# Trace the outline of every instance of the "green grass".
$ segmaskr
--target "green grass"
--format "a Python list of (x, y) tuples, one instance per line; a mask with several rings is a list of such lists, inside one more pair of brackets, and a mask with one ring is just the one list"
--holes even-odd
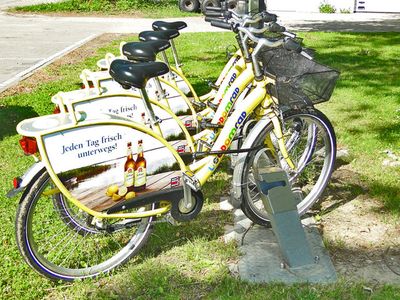
[(198, 15), (199, 14), (183, 12), (179, 10), (177, 0), (116, 0), (112, 1), (106, 0), (93, 0), (89, 1), (85, 0), (68, 0), (55, 3), (46, 3), (35, 5), (15, 7), (9, 10), (13, 12), (56, 13), (90, 14), (119, 15), (154, 18), (161, 18)]
[[(227, 262), (237, 260), (238, 254), (234, 245), (222, 243), (223, 226), (231, 221), (231, 215), (218, 209), (219, 197), (227, 193), (229, 182), (225, 167), (215, 174), (204, 190), (206, 202), (203, 212), (194, 221), (175, 227), (164, 224), (158, 224), (148, 243), (137, 257), (115, 272), (113, 276), (69, 284), (51, 282), (33, 272), (24, 262), (17, 249), (14, 236), (14, 222), (19, 198), (7, 199), (4, 194), (11, 188), (12, 177), (23, 174), (33, 160), (24, 156), (18, 145), (19, 137), (15, 130), (16, 124), (23, 119), (52, 112), (53, 106), (50, 102), (50, 97), (60, 91), (68, 91), (78, 88), (80, 71), (85, 68), (94, 69), (96, 60), (104, 56), (107, 51), (117, 52), (119, 40), (98, 50), (96, 55), (76, 64), (66, 64), (58, 68), (50, 66), (44, 70), (47, 74), (61, 79), (48, 83), (38, 83), (36, 88), (29, 93), (17, 94), (0, 99), (0, 158), (0, 214), (2, 218), (2, 232), (0, 244), (0, 299), (40, 299), (46, 297), (52, 299), (126, 299), (130, 298), (147, 299), (193, 299), (197, 297), (212, 299), (400, 299), (400, 287), (392, 285), (378, 286), (371, 293), (364, 291), (362, 282), (352, 282), (343, 278), (336, 284), (324, 286), (312, 285), (250, 284), (231, 277), (227, 268)], [(331, 101), (319, 106), (333, 122), (337, 133), (339, 144), (350, 149), (352, 159), (351, 166), (361, 174), (369, 189), (368, 193), (384, 202), (389, 212), (397, 213), (399, 209), (399, 169), (382, 168), (383, 150), (390, 149), (399, 155), (400, 81), (398, 65), (400, 34), (395, 34), (304, 33), (306, 46), (317, 48), (317, 60), (341, 70), (342, 75)], [(183, 34), (178, 41), (178, 49), (185, 64), (184, 68), (195, 88), (201, 94), (207, 91), (206, 79), (215, 80), (225, 61), (225, 46), (234, 42), (232, 34), (197, 33), (193, 34)]]
[(400, 213), (400, 188), (400, 168), (386, 167), (382, 165), (383, 160), (388, 158), (383, 151), (389, 149), (399, 155), (400, 151), (400, 97), (400, 75), (398, 67), (400, 50), (396, 45), (400, 42), (400, 33), (370, 33), (366, 34), (350, 33), (308, 33), (303, 35), (308, 46), (315, 47), (318, 51), (317, 59), (341, 71), (341, 76), (331, 101), (321, 106), (331, 119), (337, 132), (339, 145), (348, 147), (353, 158), (351, 165), (362, 177), (367, 183), (370, 195), (383, 201), (389, 211)]

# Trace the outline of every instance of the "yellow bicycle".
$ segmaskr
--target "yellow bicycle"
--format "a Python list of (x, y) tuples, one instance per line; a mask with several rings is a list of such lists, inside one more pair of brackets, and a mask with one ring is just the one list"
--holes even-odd
[[(254, 68), (254, 74), (242, 73), (225, 94), (208, 128), (196, 136), (198, 147), (195, 152), (180, 153), (171, 143), (162, 137), (160, 128), (145, 89), (148, 79), (169, 73), (168, 67), (160, 62), (136, 64), (116, 60), (111, 64), (110, 72), (115, 80), (127, 88), (134, 87), (140, 89), (148, 114), (152, 121), (150, 126), (111, 114), (77, 111), (29, 119), (18, 124), (17, 130), (22, 136), (21, 145), (26, 153), (35, 155), (37, 161), (23, 177), (16, 180), (16, 188), (11, 194), (24, 190), (18, 209), (16, 224), (16, 238), (19, 249), (28, 264), (40, 274), (56, 280), (71, 280), (96, 276), (110, 271), (135, 255), (147, 241), (156, 218), (164, 216), (168, 220), (183, 222), (195, 218), (202, 209), (203, 201), (201, 189), (217, 168), (225, 154), (238, 153), (240, 157), (234, 176), (235, 191), (240, 190), (241, 195), (236, 195), (247, 207), (246, 213), (252, 212), (258, 218), (254, 197), (255, 191), (252, 179), (252, 170), (266, 164), (277, 165), (287, 170), (294, 188), (298, 184), (310, 189), (305, 197), (300, 199), (300, 209), (309, 207), (326, 185), (331, 173), (335, 156), (335, 136), (329, 121), (319, 112), (311, 108), (282, 112), (275, 98), (267, 92), (269, 84), (277, 84), (262, 72), (258, 55), (264, 48), (277, 48), (288, 42), (282, 39), (273, 41), (255, 37), (248, 28), (238, 26), (234, 28), (257, 44), (251, 55)], [(237, 136), (244, 123), (251, 118), (257, 121), (238, 150), (230, 150), (231, 143)], [(238, 96), (254, 78), (255, 84), (250, 93), (233, 109), (233, 104)]]

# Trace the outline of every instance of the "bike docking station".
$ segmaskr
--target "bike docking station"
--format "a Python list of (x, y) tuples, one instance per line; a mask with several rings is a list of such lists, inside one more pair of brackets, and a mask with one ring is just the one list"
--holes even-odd
[(311, 218), (301, 221), (297, 208), (297, 203), (295, 195), (292, 191), (286, 172), (281, 168), (269, 166), (264, 156), (259, 156), (257, 162), (258, 168), (253, 168), (255, 182), (261, 192), (261, 198), (271, 223), (271, 229), (257, 225), (253, 227), (249, 226), (249, 220), (236, 211), (235, 230), (237, 234), (239, 224), (247, 224), (247, 230), (242, 229), (242, 234), (236, 235), (236, 240), (241, 241), (241, 245), (239, 249), (243, 255), (236, 266), (230, 269), (242, 279), (253, 282), (266, 282), (299, 283), (331, 283), (337, 281), (337, 275), (329, 255), (323, 244), (321, 237)]

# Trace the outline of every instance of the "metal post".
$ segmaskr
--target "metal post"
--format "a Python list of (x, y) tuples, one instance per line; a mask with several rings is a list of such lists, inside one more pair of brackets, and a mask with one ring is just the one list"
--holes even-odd
[(296, 268), (308, 265), (314, 264), (315, 260), (303, 229), (297, 209), (296, 201), (285, 171), (279, 168), (268, 166), (270, 167), (253, 168), (255, 179), (258, 187), (261, 192), (260, 195), (271, 222), (272, 228), (274, 233), (277, 238), (283, 257), (287, 265), (291, 268)]
[(178, 56), (178, 54), (173, 39), (171, 39), (170, 41), (169, 39), (171, 46), (171, 48), (173, 55), (175, 63), (177, 69), (179, 70), (182, 65)]
[(161, 52), (161, 53), (164, 63), (168, 66), (169, 70), (169, 72), (167, 76), (171, 77), (168, 79), (174, 81), (175, 78), (171, 70), (169, 61), (167, 56), (164, 50), (162, 51)]
[(153, 129), (154, 130), (158, 133), (162, 133), (161, 132), (158, 125), (159, 121), (157, 117), (155, 115), (153, 108), (151, 104), (147, 93), (145, 89), (143, 88), (144, 89), (140, 89), (140, 91), (144, 105), (147, 115), (150, 121), (150, 123)]

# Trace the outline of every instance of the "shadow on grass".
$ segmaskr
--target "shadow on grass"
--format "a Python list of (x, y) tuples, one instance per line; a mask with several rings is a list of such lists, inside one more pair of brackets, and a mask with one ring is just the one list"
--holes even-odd
[[(370, 184), (370, 194), (383, 200), (385, 205), (385, 210), (399, 214), (400, 214), (400, 208), (399, 204), (400, 194), (400, 190), (399, 186), (393, 185), (389, 186), (388, 184), (383, 184), (380, 182), (374, 182)], [(391, 176), (395, 175), (388, 172), (388, 176)]]
[(214, 83), (216, 80), (216, 78), (210, 78), (208, 79), (202, 78), (199, 76), (195, 76), (191, 77), (191, 83), (195, 91), (199, 97), (211, 91), (211, 89), (208, 85), (208, 80)]
[(337, 283), (320, 285), (311, 284), (259, 283), (250, 283), (234, 277), (229, 273), (226, 264), (205, 257), (214, 255), (203, 249), (199, 255), (205, 262), (204, 268), (199, 261), (182, 260), (171, 258), (173, 262), (167, 259), (157, 260), (150, 260), (136, 267), (128, 267), (123, 274), (117, 274), (113, 277), (105, 280), (91, 289), (85, 291), (85, 297), (93, 299), (229, 299), (366, 299), (371, 297), (365, 286), (374, 285), (374, 297), (378, 299), (391, 299), (399, 292), (399, 287), (393, 286), (384, 286), (387, 282), (398, 284), (398, 276), (387, 267), (386, 261), (399, 262), (399, 256), (387, 255), (382, 259), (387, 246), (382, 246), (372, 250), (359, 247), (337, 244), (329, 244), (328, 248), (339, 276), (344, 278)]
[(38, 115), (31, 106), (16, 106), (13, 105), (9, 106), (0, 106), (0, 119), (2, 124), (0, 127), (0, 140), (3, 140), (5, 137), (10, 136), (17, 134), (16, 127), (18, 123), (25, 119), (34, 117), (38, 116)]
[(367, 193), (367, 190), (364, 183), (360, 180), (360, 174), (357, 173), (347, 168), (341, 168), (342, 166), (346, 166), (348, 162), (338, 159), (335, 165), (335, 170), (332, 175), (331, 179), (328, 186), (327, 186), (322, 195), (321, 200), (313, 208), (320, 210), (318, 214), (322, 215), (326, 214), (355, 199), (360, 195)]
[[(179, 269), (168, 265), (150, 264), (140, 269), (136, 274), (132, 272), (129, 276), (105, 285), (95, 289), (86, 296), (92, 299), (206, 299), (269, 299), (273, 300), (290, 299), (370, 299), (370, 294), (358, 279), (341, 281), (336, 284), (326, 284), (322, 285), (312, 284), (289, 284), (280, 283), (258, 284), (246, 282), (233, 277), (226, 272), (219, 271), (205, 281), (198, 278), (189, 276)], [(390, 299), (399, 292), (399, 287), (383, 286), (375, 286), (377, 282), (371, 281), (374, 285), (373, 296), (378, 299)], [(364, 250), (361, 254), (357, 251), (345, 254), (350, 255), (353, 254), (368, 258), (381, 252), (376, 250), (371, 254)], [(353, 263), (363, 268), (366, 262), (360, 259)], [(396, 279), (394, 274), (391, 279)]]
[[(398, 47), (400, 40), (400, 34), (388, 33), (332, 33), (323, 40), (310, 40), (311, 46), (318, 49), (316, 60), (341, 71), (341, 75), (336, 88), (336, 95), (332, 100), (332, 107), (335, 112), (335, 121), (339, 138), (343, 135), (347, 137), (351, 148), (355, 148), (357, 159), (368, 159), (374, 161), (370, 168), (377, 170), (381, 168), (381, 162), (370, 155), (370, 153), (378, 153), (389, 148), (395, 151), (400, 139), (400, 126), (396, 120), (396, 110), (400, 103), (400, 71), (398, 67), (400, 62), (400, 51)], [(372, 195), (383, 199), (388, 208), (398, 211), (393, 204), (399, 201), (398, 193), (392, 190), (390, 176), (398, 176), (398, 171), (393, 170), (393, 174), (382, 174), (382, 186), (376, 188), (373, 172), (366, 170), (362, 174), (366, 179), (366, 184)], [(362, 148), (368, 148), (371, 152), (365, 155)]]
[[(396, 47), (400, 42), (400, 35), (396, 37), (389, 33), (370, 33), (366, 34), (360, 33), (348, 33), (346, 34), (336, 34), (337, 38), (334, 37), (328, 41), (328, 47), (335, 50), (333, 51), (322, 50), (317, 52), (317, 60), (340, 70), (342, 79), (338, 83), (337, 89), (352, 87), (361, 89), (367, 95), (376, 95), (381, 97), (382, 92), (391, 91), (391, 87), (397, 87), (400, 81), (398, 68), (394, 66), (399, 64), (399, 58), (395, 55), (388, 57), (382, 54), (386, 47)], [(377, 97), (377, 104), (382, 104), (378, 101)], [(400, 53), (393, 48), (393, 51)], [(350, 80), (342, 80), (344, 79), (352, 79)]]
[(388, 20), (377, 20), (359, 21), (350, 22), (334, 21), (307, 21), (303, 23), (300, 21), (296, 24), (288, 27), (292, 30), (303, 31), (324, 31), (347, 32), (379, 32), (383, 33), (388, 32), (400, 32), (400, 20), (396, 19)]
[(148, 243), (142, 251), (144, 258), (155, 257), (163, 252), (170, 250), (170, 249), (184, 245), (194, 240), (200, 239), (206, 241), (216, 240), (224, 234), (224, 230), (222, 225), (230, 223), (231, 216), (229, 212), (218, 210), (211, 210), (202, 212), (193, 220), (189, 222), (182, 223), (177, 226), (173, 226), (169, 224), (156, 224), (151, 237)]
[(377, 133), (380, 139), (389, 143), (396, 144), (399, 148), (400, 146), (400, 124), (398, 120), (396, 123), (390, 124), (377, 124), (375, 128), (374, 129)]

